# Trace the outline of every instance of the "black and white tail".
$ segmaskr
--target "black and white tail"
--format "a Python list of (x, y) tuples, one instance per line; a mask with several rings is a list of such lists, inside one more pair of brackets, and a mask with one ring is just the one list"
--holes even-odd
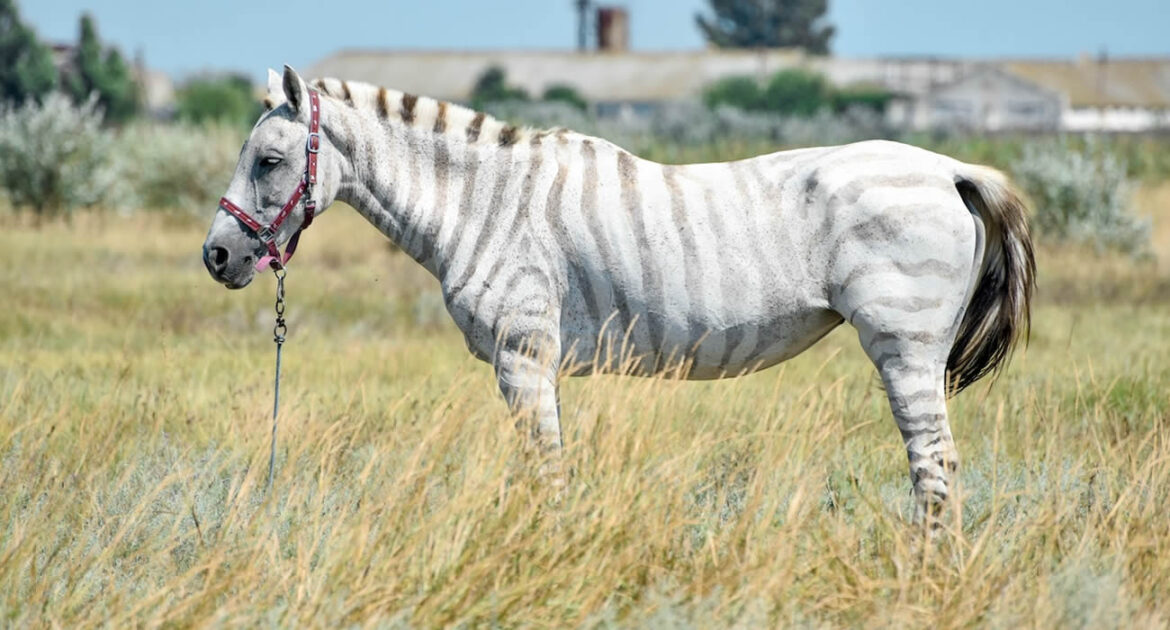
[(1030, 305), (1035, 283), (1035, 260), (1024, 202), (1002, 173), (987, 167), (965, 165), (956, 178), (956, 187), (970, 211), (981, 219), (985, 228), (985, 249), (981, 271), (947, 361), (948, 390), (953, 395), (1003, 365), (1021, 336), (1026, 337), (1030, 328)]

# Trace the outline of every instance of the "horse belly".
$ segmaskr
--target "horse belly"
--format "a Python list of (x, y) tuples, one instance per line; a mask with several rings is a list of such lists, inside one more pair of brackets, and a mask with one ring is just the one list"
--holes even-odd
[(660, 309), (637, 296), (623, 293), (618, 286), (570, 288), (562, 306), (562, 348), (570, 374), (615, 373), (642, 375), (668, 374), (690, 379), (710, 379), (732, 377), (771, 366), (802, 352), (843, 321), (838, 314), (808, 300), (798, 298), (799, 292), (778, 282), (767, 288), (752, 286), (750, 281), (745, 288), (755, 297), (739, 301), (733, 294), (724, 303), (714, 304), (692, 301), (690, 309)]
[(827, 310), (810, 308), (776, 313), (765, 319), (740, 323), (718, 330), (711, 330), (696, 348), (687, 377), (691, 379), (712, 379), (733, 377), (764, 369), (791, 358), (804, 351), (843, 321), (837, 313)]
[(777, 235), (764, 240), (770, 245), (757, 247), (765, 251), (763, 256), (729, 243), (723, 247), (724, 255), (705, 285), (707, 290), (703, 299), (695, 299), (690, 303), (701, 308), (691, 310), (688, 325), (693, 334), (701, 331), (701, 340), (689, 355), (692, 363), (688, 378), (709, 379), (735, 376), (772, 366), (805, 350), (842, 321), (837, 313), (830, 310), (816, 274), (811, 274), (800, 254), (801, 248)]

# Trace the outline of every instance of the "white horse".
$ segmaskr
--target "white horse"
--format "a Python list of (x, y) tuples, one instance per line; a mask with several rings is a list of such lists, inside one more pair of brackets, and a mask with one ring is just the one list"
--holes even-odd
[(448, 309), (475, 356), (492, 363), (505, 398), (546, 451), (558, 452), (562, 444), (557, 397), (558, 376), (620, 369), (637, 374), (658, 374), (674, 365), (685, 379), (721, 378), (771, 366), (801, 352), (844, 321), (850, 322), (879, 373), (908, 453), (911, 480), (921, 509), (944, 501), (958, 461), (947, 418), (946, 398), (1001, 365), (1028, 324), (1035, 263), (1023, 204), (1001, 174), (897, 142), (874, 142), (782, 152), (730, 163), (669, 166), (643, 160), (604, 140), (570, 132), (519, 129), (461, 107), (383, 88), (329, 79), (309, 86), (288, 66), (282, 76), (270, 71), (268, 110), (255, 125), (204, 244), (204, 259), (212, 277), (231, 288), (243, 287), (278, 255), (276, 245), (297, 237), (316, 209), (344, 200), (439, 279)]

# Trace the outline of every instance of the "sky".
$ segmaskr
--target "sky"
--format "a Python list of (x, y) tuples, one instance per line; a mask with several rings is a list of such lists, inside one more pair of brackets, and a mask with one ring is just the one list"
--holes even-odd
[[(75, 42), (80, 14), (87, 10), (95, 16), (102, 41), (115, 44), (129, 57), (142, 53), (148, 65), (180, 77), (203, 71), (235, 70), (262, 79), (266, 68), (288, 63), (301, 69), (341, 48), (422, 49), (566, 49), (576, 45), (575, 13), (572, 0), (235, 0), (17, 0), (25, 19), (44, 41)], [(837, 27), (832, 53), (847, 57), (918, 55), (981, 57), (1068, 57), (1105, 51), (1114, 56), (1170, 55), (1170, 0), (830, 0), (829, 20)], [(704, 44), (693, 17), (708, 5), (707, 0), (609, 0), (603, 4), (625, 5), (631, 12), (631, 48), (645, 51), (701, 48)]]

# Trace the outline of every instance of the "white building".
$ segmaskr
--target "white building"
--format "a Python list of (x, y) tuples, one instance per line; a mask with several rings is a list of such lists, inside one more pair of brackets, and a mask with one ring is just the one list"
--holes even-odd
[(492, 65), (505, 69), (508, 82), (538, 97), (549, 85), (571, 85), (603, 114), (617, 112), (646, 112), (667, 102), (698, 99), (707, 85), (727, 76), (745, 75), (764, 80), (781, 69), (803, 67), (822, 73), (837, 86), (860, 84), (883, 87), (898, 95), (887, 114), (892, 125), (918, 129), (961, 128), (974, 131), (1049, 130), (1135, 132), (1170, 128), (1170, 58), (1053, 61), (1007, 60), (987, 61), (929, 58), (850, 59), (808, 56), (796, 50), (708, 50), (677, 52), (588, 51), (470, 51), (342, 50), (305, 69), (307, 76), (349, 78), (461, 103), (468, 101), (477, 78)]
[(1003, 63), (1004, 70), (1062, 95), (1065, 100), (1060, 128), (1071, 131), (1139, 132), (1162, 129), (1170, 131), (1170, 58), (1152, 58), (1113, 59), (1083, 56), (1079, 59), (1064, 61), (1015, 61)]
[(895, 126), (919, 129), (954, 129), (966, 131), (1055, 131), (1061, 127), (1064, 100), (1061, 94), (1009, 73), (995, 66), (984, 66), (971, 70), (952, 82), (931, 88), (917, 98), (901, 99), (892, 103), (886, 115)]
[(640, 108), (666, 102), (699, 98), (706, 86), (721, 78), (736, 75), (753, 76), (763, 80), (780, 70), (799, 65), (804, 56), (793, 50), (651, 52), (495, 51), (342, 50), (306, 69), (305, 76), (347, 78), (455, 102), (468, 102), (477, 79), (489, 68), (495, 66), (505, 70), (508, 82), (537, 97), (551, 85), (571, 85), (587, 100), (604, 110), (624, 106)]

